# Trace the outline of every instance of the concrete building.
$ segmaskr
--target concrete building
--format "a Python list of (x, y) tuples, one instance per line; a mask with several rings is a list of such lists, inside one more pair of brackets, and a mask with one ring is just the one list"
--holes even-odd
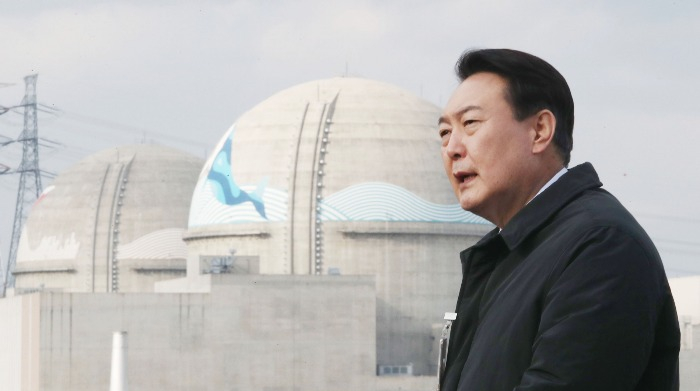
[(193, 197), (188, 230), (185, 236), (189, 250), (188, 273), (194, 275), (206, 270), (212, 258), (220, 262), (235, 251), (241, 269), (253, 273), (291, 275), (372, 275), (377, 280), (377, 362), (379, 374), (397, 368), (416, 375), (434, 375), (436, 370), (436, 357), (430, 354), (434, 343), (431, 325), (442, 320), (444, 312), (453, 310), (461, 278), (458, 253), (493, 227), (485, 221), (461, 209), (444, 174), (436, 125), (440, 110), (432, 104), (389, 84), (357, 78), (335, 78), (305, 83), (277, 93), (241, 116), (223, 137), (203, 169)]
[(679, 360), (680, 366), (681, 391), (693, 391), (700, 390), (700, 276), (690, 276), (670, 279), (669, 281), (674, 298), (679, 319), (679, 324), (681, 331), (681, 348)]
[(327, 390), (375, 390), (374, 361), (375, 355), (374, 326), (375, 302), (373, 277), (297, 276), (262, 276), (208, 275), (209, 294), (105, 293), (68, 293), (44, 292), (22, 295), (0, 300), (0, 314), (4, 317), (11, 315), (12, 322), (0, 322), (0, 331), (5, 341), (0, 357), (0, 385), (3, 390), (34, 390), (55, 391), (108, 389), (110, 373), (111, 333), (116, 330), (127, 330), (129, 347), (127, 352), (129, 388), (135, 390)]
[(679, 356), (681, 385), (680, 388), (681, 391), (693, 391), (700, 390), (700, 324), (691, 324), (681, 321), (682, 327), (683, 340), (681, 350)]

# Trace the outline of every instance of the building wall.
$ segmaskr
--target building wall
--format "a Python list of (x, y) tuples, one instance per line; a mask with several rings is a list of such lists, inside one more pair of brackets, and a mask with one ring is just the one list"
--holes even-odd
[[(375, 337), (382, 338), (375, 315), (379, 301), (373, 278), (357, 276), (299, 276), (208, 275), (197, 277), (199, 289), (210, 293), (107, 294), (42, 292), (0, 299), (0, 331), (3, 336), (3, 348), (0, 352), (0, 390), (106, 390), (109, 382), (111, 336), (114, 331), (123, 330), (129, 333), (128, 371), (131, 390), (314, 390), (421, 391), (434, 388), (435, 376), (375, 376), (380, 351), (375, 349)], [(682, 324), (684, 344), (679, 357), (681, 391), (697, 391), (700, 387), (700, 326), (690, 323), (690, 330)]]
[(253, 256), (259, 258), (259, 274), (290, 274), (290, 263), (278, 261), (288, 257), (286, 242), (287, 232), (283, 223), (251, 223), (249, 224), (240, 224), (234, 232), (230, 227), (218, 226), (199, 227), (195, 229), (191, 229), (185, 234), (184, 239), (188, 247), (188, 260), (194, 260), (187, 265), (188, 274), (199, 274), (199, 258), (209, 256), (229, 256), (233, 250), (236, 256)]
[[(681, 349), (679, 357), (680, 387), (680, 391), (696, 391), (700, 390), (700, 325), (693, 325), (690, 330), (686, 329), (683, 337), (691, 340), (693, 342), (689, 345), (687, 341)], [(692, 333), (689, 337), (688, 333)]]
[(31, 294), (0, 299), (0, 334), (2, 338), (0, 353), (0, 389), (7, 391), (34, 391), (39, 390), (39, 346), (40, 294)]
[[(325, 222), (323, 274), (339, 274), (343, 276), (376, 275), (377, 309), (376, 353), (378, 365), (413, 365), (413, 375), (433, 375), (436, 370), (432, 325), (443, 321), (444, 312), (453, 312), (461, 281), (461, 267), (459, 252), (472, 245), (492, 227), (478, 224), (359, 222)], [(285, 272), (270, 266), (277, 264), (272, 257), (275, 252), (283, 251), (286, 247), (276, 245), (285, 239), (281, 224), (242, 224), (237, 235), (220, 233), (218, 237), (214, 226), (189, 231), (188, 235), (202, 235), (195, 239), (191, 236), (186, 238), (191, 252), (188, 266), (190, 275), (199, 274), (199, 255), (224, 255), (235, 249), (236, 258), (260, 256), (260, 274)], [(294, 257), (295, 270), (304, 270), (298, 263), (305, 263), (307, 272), (313, 260)]]
[(128, 373), (130, 389), (141, 390), (373, 390), (375, 380), (375, 286), (373, 277), (211, 275), (211, 294), (113, 294), (41, 293), (41, 390), (104, 390), (108, 387), (112, 332), (125, 330), (128, 334)]
[(413, 375), (435, 375), (437, 358), (434, 352), (433, 324), (443, 322), (444, 313), (454, 311), (462, 277), (459, 253), (479, 240), (490, 227), (486, 226), (458, 224), (382, 223), (343, 223), (326, 223), (326, 247), (329, 251), (324, 259), (324, 267), (344, 275), (377, 275), (377, 365), (404, 365), (413, 364)]
[(680, 381), (680, 391), (696, 391), (700, 390), (700, 276), (689, 276), (669, 279), (669, 283), (673, 294), (679, 318), (679, 324), (681, 332), (681, 349), (679, 357)]
[(669, 279), (669, 283), (671, 288), (679, 317), (690, 316), (693, 320), (693, 324), (700, 324), (700, 276), (689, 276), (687, 277), (682, 277)]

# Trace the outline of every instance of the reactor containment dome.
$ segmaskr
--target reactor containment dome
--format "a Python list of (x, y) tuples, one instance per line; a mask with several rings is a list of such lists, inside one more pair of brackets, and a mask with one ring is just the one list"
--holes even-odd
[(440, 142), (436, 126), (440, 111), (436, 106), (393, 85), (359, 78), (334, 78), (305, 83), (279, 92), (241, 115), (224, 135), (205, 164), (193, 195), (185, 241), (188, 245), (188, 274), (217, 273), (227, 270), (242, 273), (285, 274), (374, 275), (377, 283), (377, 359), (379, 365), (411, 365), (413, 374), (433, 374), (432, 325), (441, 321), (443, 313), (454, 308), (461, 272), (458, 253), (493, 227), (485, 221), (461, 209), (445, 176), (440, 155)]
[(51, 186), (47, 187), (32, 209), (21, 236), (15, 272), (17, 292), (38, 289), (73, 292), (153, 292), (153, 282), (185, 276), (187, 248), (181, 237), (186, 227), (191, 195), (203, 162), (194, 156), (167, 147), (148, 145), (136, 145), (112, 148), (89, 156), (59, 175)]

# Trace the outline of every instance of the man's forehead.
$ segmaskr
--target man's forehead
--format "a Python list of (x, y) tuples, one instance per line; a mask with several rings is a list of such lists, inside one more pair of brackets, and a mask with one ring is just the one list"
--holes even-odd
[(472, 75), (460, 83), (454, 91), (447, 103), (443, 112), (443, 116), (448, 115), (458, 116), (463, 114), (472, 110), (484, 110), (494, 99), (506, 101), (507, 87), (507, 81), (499, 75), (485, 72), (481, 72)]

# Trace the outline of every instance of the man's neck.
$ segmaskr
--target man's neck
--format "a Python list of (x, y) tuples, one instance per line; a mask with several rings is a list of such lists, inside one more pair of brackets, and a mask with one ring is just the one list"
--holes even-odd
[(532, 181), (526, 192), (530, 196), (521, 200), (517, 209), (510, 212), (508, 218), (503, 220), (502, 225), (492, 221), (501, 229), (503, 229), (510, 219), (538, 195), (568, 171), (563, 165), (558, 165), (556, 166), (550, 166), (546, 175), (540, 175), (537, 180)]
[(549, 179), (549, 181), (545, 183), (535, 195), (535, 196), (531, 198), (528, 202), (529, 203), (530, 202), (545, 190), (549, 187), (568, 171), (567, 167), (563, 167)]

